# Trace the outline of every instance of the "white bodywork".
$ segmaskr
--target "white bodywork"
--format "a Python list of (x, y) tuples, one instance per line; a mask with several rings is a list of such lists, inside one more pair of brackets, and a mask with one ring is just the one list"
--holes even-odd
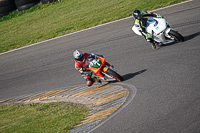
[[(147, 29), (146, 27), (147, 32), (153, 35), (154, 42), (155, 41), (163, 44), (166, 43), (174, 41), (174, 37), (173, 39), (168, 33), (169, 33), (171, 29), (172, 30), (169, 25), (167, 21), (165, 19), (161, 18), (151, 18), (147, 20)], [(142, 36), (142, 35), (139, 30), (138, 27), (137, 28), (135, 24), (132, 28), (133, 31), (138, 35)]]

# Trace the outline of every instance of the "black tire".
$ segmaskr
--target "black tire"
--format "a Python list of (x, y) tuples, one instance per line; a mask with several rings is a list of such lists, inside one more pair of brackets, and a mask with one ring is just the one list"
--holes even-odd
[(14, 1), (16, 0), (0, 0), (0, 7), (2, 7), (8, 5), (12, 3), (16, 3)]
[(56, 0), (41, 0), (42, 4), (45, 4), (54, 2)]
[(16, 8), (15, 4), (11, 4), (1, 7), (0, 8), (0, 13), (9, 12), (15, 10)]
[(173, 30), (170, 30), (169, 35), (174, 38), (175, 41), (179, 42), (183, 42), (184, 41), (184, 37), (179, 33)]
[(120, 81), (124, 81), (123, 77), (116, 72), (110, 69), (107, 69), (106, 73), (115, 78), (116, 80)]
[(2, 17), (7, 15), (11, 12), (2, 12), (4, 13), (0, 13), (0, 17)]
[(18, 7), (32, 3), (35, 3), (39, 1), (37, 0), (15, 0), (15, 3), (17, 7)]
[(9, 14), (11, 12), (17, 9), (16, 5), (15, 4), (15, 0), (0, 0), (0, 17), (2, 17)]
[(33, 6), (37, 4), (38, 3), (32, 3), (28, 4), (20, 6), (17, 7), (18, 10), (21, 11), (29, 9)]

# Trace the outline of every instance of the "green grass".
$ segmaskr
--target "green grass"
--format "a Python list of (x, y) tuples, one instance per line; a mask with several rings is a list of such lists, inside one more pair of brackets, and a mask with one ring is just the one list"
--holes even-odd
[(67, 103), (49, 103), (45, 104), (29, 104), (31, 105), (16, 104), (0, 105), (0, 132), (3, 133), (55, 133), (62, 133), (66, 132), (71, 129), (76, 125), (80, 123), (87, 115), (89, 111), (89, 109), (84, 106), (80, 105), (75, 105)]
[(16, 11), (12, 13), (7, 16), (0, 18), (0, 52), (4, 52), (13, 49), (38, 42), (66, 34), (94, 26), (126, 17), (131, 16), (133, 9), (148, 10), (155, 9), (183, 1), (185, 0), (121, 0), (61, 0), (63, 1), (53, 3), (51, 4), (43, 5), (40, 3), (28, 10), (20, 12)]

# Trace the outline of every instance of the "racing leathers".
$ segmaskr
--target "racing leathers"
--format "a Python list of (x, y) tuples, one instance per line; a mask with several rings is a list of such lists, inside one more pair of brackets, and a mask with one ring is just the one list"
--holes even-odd
[(137, 28), (145, 38), (148, 42), (152, 43), (153, 46), (151, 47), (155, 47), (155, 44), (153, 43), (152, 34), (148, 33), (146, 30), (148, 17), (151, 17), (162, 18), (164, 17), (160, 15), (155, 13), (151, 13), (147, 11), (143, 11), (142, 13), (141, 11), (141, 19), (137, 19), (136, 17), (135, 22), (134, 24), (136, 28), (137, 26)]
[[(89, 54), (87, 53), (83, 53), (84, 58), (82, 62), (80, 61), (74, 60), (75, 62), (75, 69), (79, 71), (81, 74), (86, 80), (87, 87), (88, 86), (92, 86), (95, 81), (98, 81), (96, 82), (101, 83), (101, 81), (95, 78), (93, 78), (91, 77), (92, 73), (91, 72), (87, 70), (88, 65), (87, 61), (88, 57), (95, 56), (105, 57), (103, 55), (93, 54), (94, 53)], [(112, 65), (108, 63), (107, 65), (112, 66), (110, 67), (114, 67)]]

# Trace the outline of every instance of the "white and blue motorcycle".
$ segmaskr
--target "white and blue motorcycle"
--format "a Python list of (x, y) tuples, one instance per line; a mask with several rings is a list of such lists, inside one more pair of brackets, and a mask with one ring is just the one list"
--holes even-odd
[[(184, 37), (179, 33), (171, 28), (167, 21), (163, 18), (149, 18), (147, 21), (147, 29), (146, 27), (147, 32), (153, 35), (153, 36), (152, 40), (153, 39), (156, 45), (161, 45), (173, 42), (182, 42), (184, 41)], [(134, 25), (132, 28), (133, 31), (138, 35), (142, 36), (141, 32), (137, 29), (139, 28)]]

